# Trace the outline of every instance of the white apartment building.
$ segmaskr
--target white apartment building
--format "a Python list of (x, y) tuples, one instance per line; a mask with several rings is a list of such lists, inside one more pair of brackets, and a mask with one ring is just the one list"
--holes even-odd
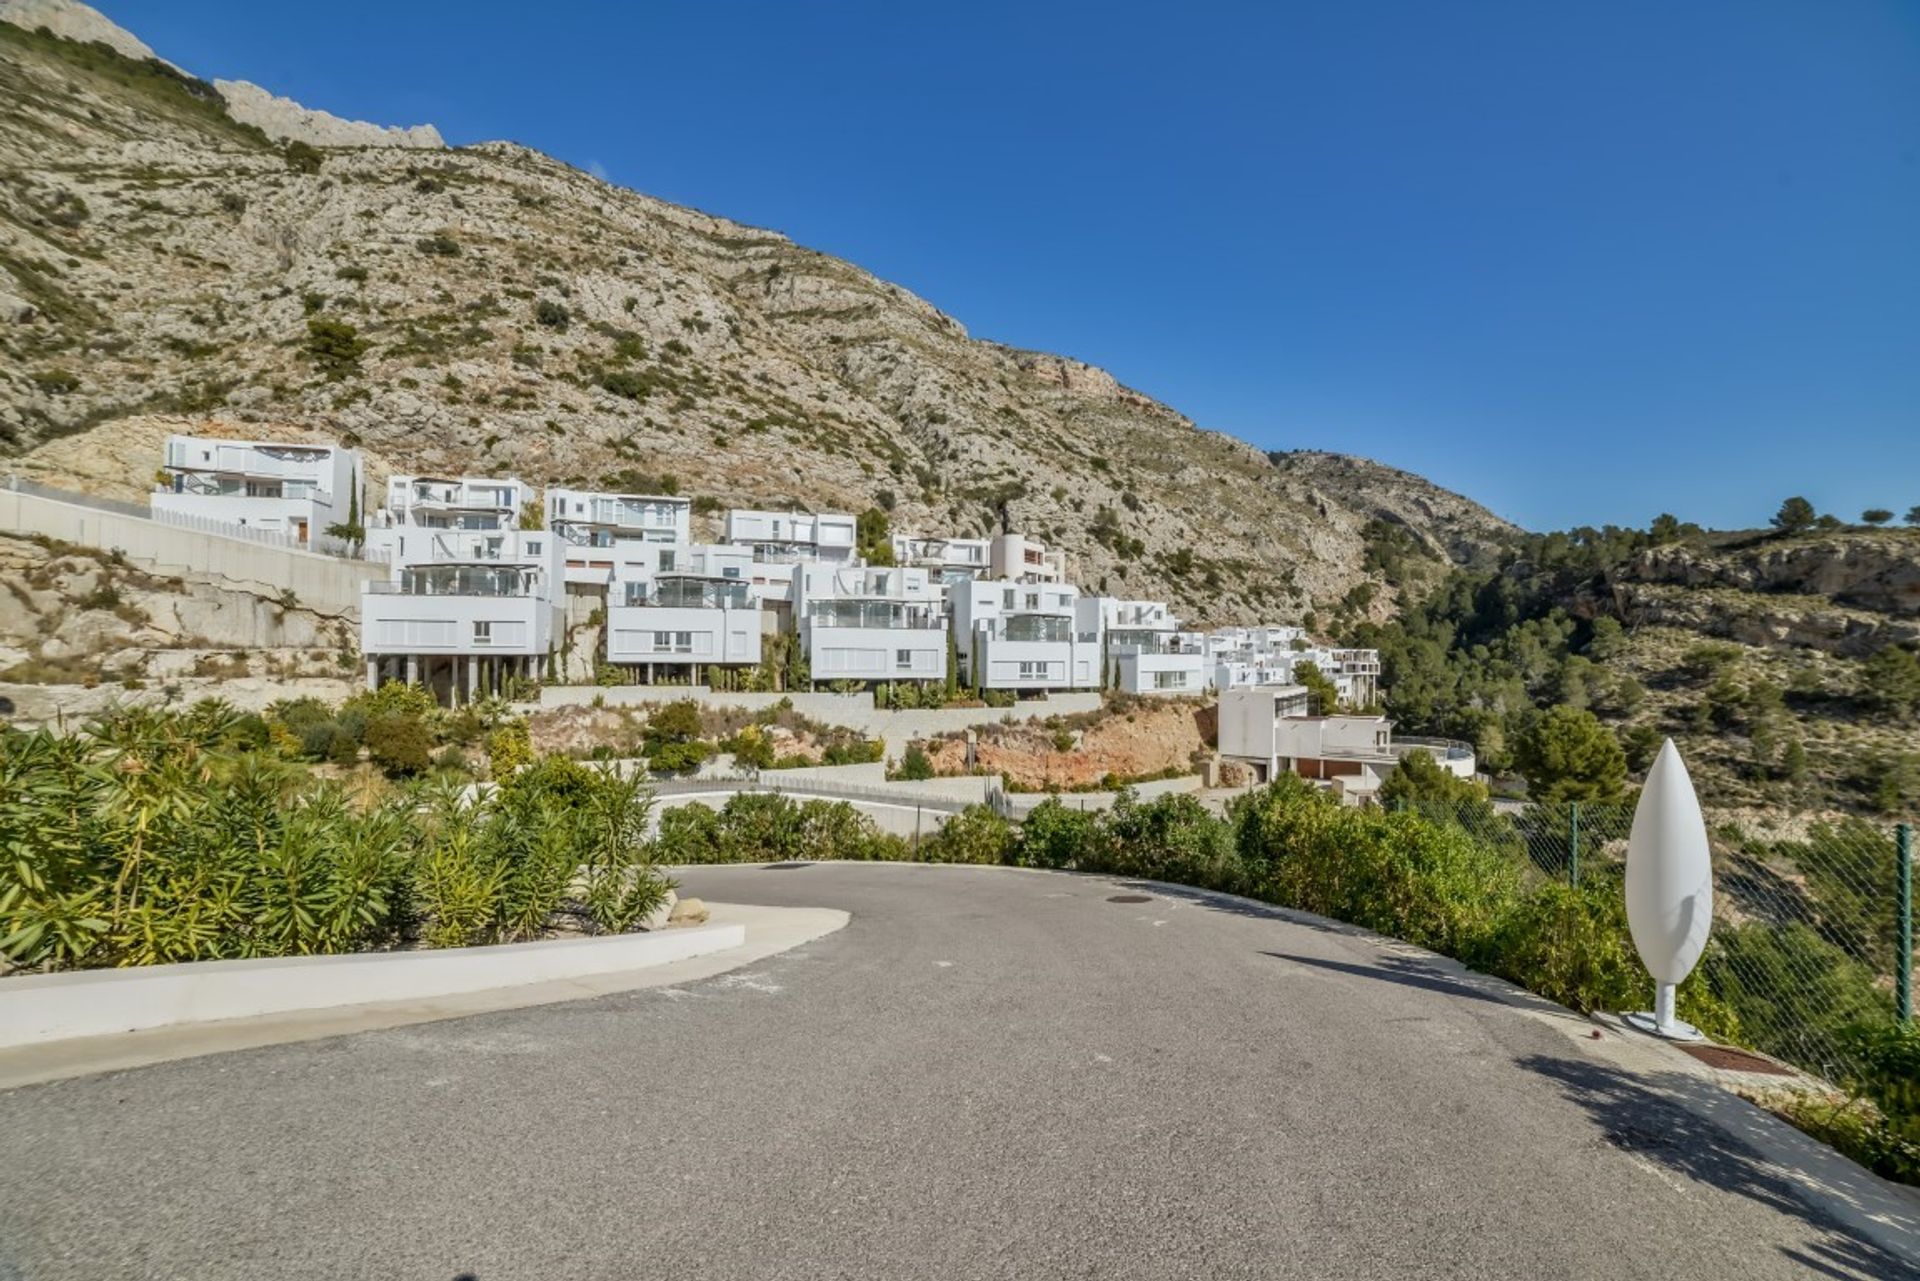
[(1210, 666), (1205, 636), (1179, 631), (1179, 621), (1165, 602), (1121, 599), (1103, 596), (1081, 598), (1077, 608), (1080, 631), (1096, 626), (1105, 634), (1105, 680), (1113, 687), (1134, 694), (1173, 696), (1200, 696), (1210, 687)]
[(158, 519), (230, 525), (283, 534), (295, 545), (313, 548), (338, 544), (325, 531), (357, 514), (361, 460), (358, 452), (335, 445), (233, 440), (175, 434), (166, 439), (162, 484), (150, 495), (150, 508)]
[(562, 542), (568, 584), (607, 588), (614, 576), (614, 549), (619, 543), (691, 544), (691, 500), (681, 496), (613, 493), (555, 488), (545, 492), (545, 524)]
[(944, 681), (948, 663), (948, 616), (943, 583), (922, 566), (881, 567), (804, 564), (794, 566), (794, 623), (813, 681), (914, 682)]
[(762, 662), (763, 638), (768, 622), (752, 583), (753, 549), (737, 545), (627, 543), (617, 546), (606, 614), (605, 651), (607, 662), (629, 668), (646, 683), (664, 680), (700, 683), (713, 667), (753, 667)]
[(953, 585), (948, 591), (955, 640), (968, 682), (976, 688), (1032, 691), (1100, 688), (1103, 662), (1102, 633), (1097, 613), (1083, 619), (1079, 613), (1079, 589), (1069, 584), (1029, 583), (1002, 579), (991, 579)]
[(551, 654), (562, 635), (562, 562), (558, 543), (550, 533), (509, 528), (468, 528), (391, 524), (393, 556), (388, 580), (368, 582), (361, 597), (361, 645), (370, 689), (390, 679), (425, 685), (445, 704), (470, 700), (480, 693), (501, 693), (508, 678), (546, 676)]
[(769, 564), (815, 561), (848, 565), (854, 561), (857, 544), (856, 518), (850, 514), (732, 510), (726, 514), (726, 542), (752, 547), (756, 559)]

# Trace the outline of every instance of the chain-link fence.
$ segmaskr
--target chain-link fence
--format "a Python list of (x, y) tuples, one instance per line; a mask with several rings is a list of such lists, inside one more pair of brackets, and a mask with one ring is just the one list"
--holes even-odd
[[(1715, 877), (1714, 930), (1700, 968), (1708, 991), (1729, 1009), (1737, 1026), (1735, 1040), (1835, 1080), (1848, 1076), (1847, 1029), (1911, 1018), (1913, 951), (1911, 828), (1851, 818), (1806, 824), (1790, 836), (1761, 836), (1709, 815)], [(1471, 799), (1454, 804), (1399, 803), (1459, 827), (1525, 861), (1538, 875), (1580, 884), (1597, 881), (1623, 885), (1626, 848), (1633, 815), (1632, 805), (1517, 804)]]

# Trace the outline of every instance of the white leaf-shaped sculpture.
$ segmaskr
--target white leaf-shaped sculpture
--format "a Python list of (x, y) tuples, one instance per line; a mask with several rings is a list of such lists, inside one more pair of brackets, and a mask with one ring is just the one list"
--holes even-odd
[(1672, 739), (1666, 740), (1658, 754), (1637, 803), (1628, 847), (1625, 890), (1630, 931), (1640, 956), (1658, 985), (1655, 1017), (1649, 1021), (1663, 1036), (1699, 1036), (1673, 1016), (1673, 987), (1685, 979), (1700, 959), (1711, 930), (1713, 884), (1711, 858), (1705, 825), (1691, 780)]

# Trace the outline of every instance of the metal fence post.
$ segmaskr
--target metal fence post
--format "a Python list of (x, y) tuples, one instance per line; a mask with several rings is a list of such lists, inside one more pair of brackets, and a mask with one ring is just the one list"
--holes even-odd
[(1903, 1022), (1910, 1022), (1913, 1016), (1912, 999), (1913, 915), (1912, 874), (1912, 827), (1904, 822), (1896, 828), (1896, 872), (1897, 954), (1895, 961), (1896, 1002), (1898, 1018)]
[(1579, 884), (1580, 814), (1580, 807), (1578, 802), (1570, 802), (1569, 855), (1569, 884), (1576, 888)]

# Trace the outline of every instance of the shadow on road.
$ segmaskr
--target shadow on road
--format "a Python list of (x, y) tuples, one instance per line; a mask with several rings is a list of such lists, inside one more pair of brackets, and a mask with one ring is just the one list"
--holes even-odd
[[(1713, 1084), (1676, 1074), (1645, 1079), (1602, 1065), (1548, 1055), (1533, 1055), (1516, 1060), (1516, 1065), (1555, 1082), (1564, 1097), (1586, 1111), (1598, 1129), (1601, 1140), (1687, 1179), (1756, 1201), (1806, 1224), (1819, 1237), (1806, 1247), (1782, 1247), (1782, 1253), (1812, 1274), (1852, 1281), (1920, 1281), (1920, 1266), (1853, 1232), (1805, 1199), (1801, 1191), (1741, 1136), (1773, 1123), (1761, 1113)], [(1822, 1192), (1865, 1213), (1885, 1204), (1885, 1193), (1865, 1172), (1843, 1163), (1844, 1174), (1822, 1181)], [(1920, 1228), (1909, 1216), (1905, 1224), (1910, 1230)]]
[(1262, 951), (1262, 955), (1297, 964), (1434, 992), (1502, 1005), (1510, 1004), (1504, 998), (1435, 973), (1413, 960), (1386, 956), (1376, 965), (1366, 965), (1273, 951)]

